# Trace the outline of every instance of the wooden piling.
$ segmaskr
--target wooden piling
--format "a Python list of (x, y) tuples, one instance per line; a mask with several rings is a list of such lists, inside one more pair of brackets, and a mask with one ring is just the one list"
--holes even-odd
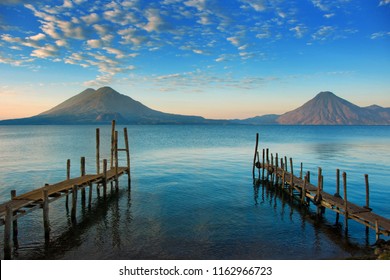
[(45, 184), (45, 188), (43, 190), (43, 201), (42, 205), (43, 211), (43, 217), (45, 236), (45, 240), (48, 240), (50, 237), (50, 230), (49, 211), (49, 205), (48, 188), (47, 190), (48, 184)]
[(290, 196), (293, 196), (294, 182), (293, 164), (293, 160), (290, 156), (290, 164), (291, 174), (290, 178), (291, 176), (290, 181)]
[(369, 204), (369, 185), (368, 174), (363, 175), (365, 176), (365, 180), (366, 192), (366, 203), (365, 208), (370, 209)]
[[(70, 176), (71, 160), (69, 159), (67, 159), (67, 167), (66, 176), (66, 180), (70, 180)], [(65, 205), (68, 212), (69, 195), (69, 194), (67, 191), (65, 203)]]
[(110, 165), (112, 169), (114, 166), (114, 151), (115, 135), (115, 120), (112, 121), (111, 136), (111, 158)]
[(265, 167), (265, 149), (263, 149), (262, 152), (262, 180), (264, 180), (264, 175), (265, 169), (264, 165)]
[(255, 177), (255, 172), (256, 162), (256, 158), (258, 147), (259, 135), (260, 134), (256, 133), (256, 138), (255, 149), (253, 163), (253, 168), (252, 173), (254, 179)]
[(115, 158), (115, 186), (117, 191), (119, 187), (118, 164), (118, 131), (115, 131), (114, 142), (115, 142), (114, 144), (115, 150), (114, 148)]
[(77, 197), (78, 187), (77, 185), (73, 185), (72, 190), (72, 202), (71, 217), (72, 221), (75, 221), (76, 219), (77, 201)]
[(99, 174), (100, 172), (100, 131), (98, 127), (96, 130), (96, 174)]
[(336, 169), (336, 192), (334, 196), (339, 197), (340, 197), (340, 170), (338, 169)]
[(13, 217), (13, 212), (12, 208), (11, 203), (8, 203), (6, 206), (5, 226), (4, 233), (4, 259), (8, 260), (11, 259), (12, 248), (11, 239), (11, 232)]
[(303, 164), (301, 161), (300, 166), (300, 177), (298, 178), (302, 179), (303, 173)]
[[(85, 157), (81, 157), (80, 166), (80, 170), (81, 176), (84, 176), (85, 174)], [(85, 188), (82, 188), (81, 193), (81, 199), (82, 203), (85, 203), (86, 195)]]
[(267, 147), (266, 152), (266, 156), (267, 170), (267, 180), (269, 180), (269, 166), (270, 162), (269, 157), (269, 150)]
[(279, 159), (278, 157), (278, 153), (276, 153), (275, 160), (275, 184), (278, 184), (279, 183), (279, 179), (277, 175), (278, 169), (278, 163)]
[[(17, 249), (18, 245), (18, 223), (16, 218), (13, 222), (12, 226), (13, 230), (13, 239), (14, 245)], [(16, 190), (11, 190), (11, 200), (13, 200), (16, 196)], [(16, 215), (18, 213), (15, 211), (13, 211), (12, 215)]]
[(348, 229), (348, 208), (347, 191), (347, 177), (346, 172), (343, 172), (342, 177), (343, 175), (343, 179), (344, 197), (344, 211), (345, 225), (345, 229)]
[[(125, 147), (126, 151), (126, 156), (128, 172), (128, 185), (129, 189), (131, 185), (131, 175), (130, 170), (131, 170), (130, 153), (129, 144), (127, 128), (124, 128)], [(258, 157), (258, 152), (256, 148), (257, 154)]]
[(301, 203), (303, 204), (305, 203), (306, 193), (306, 192), (307, 176), (305, 176), (303, 185), (302, 189), (301, 198)]
[(107, 191), (107, 159), (104, 159), (103, 162), (103, 196), (106, 197)]

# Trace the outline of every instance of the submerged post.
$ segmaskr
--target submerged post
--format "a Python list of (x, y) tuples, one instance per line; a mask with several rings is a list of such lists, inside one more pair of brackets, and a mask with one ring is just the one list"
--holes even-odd
[(336, 171), (336, 191), (335, 195), (336, 197), (340, 197), (340, 171), (338, 168)]
[(106, 197), (107, 191), (107, 159), (104, 159), (103, 162), (103, 196)]
[(264, 180), (264, 175), (265, 161), (265, 149), (262, 149), (262, 180)]
[(253, 168), (252, 172), (253, 178), (255, 178), (255, 174), (256, 160), (257, 153), (258, 147), (259, 135), (260, 134), (256, 133), (256, 138), (255, 149), (253, 163)]
[(72, 221), (74, 221), (76, 220), (76, 216), (77, 200), (77, 195), (78, 187), (77, 185), (73, 185), (72, 190), (72, 202), (71, 217)]
[(294, 181), (293, 164), (293, 160), (290, 156), (290, 167), (291, 171), (290, 186), (290, 196), (293, 196)]

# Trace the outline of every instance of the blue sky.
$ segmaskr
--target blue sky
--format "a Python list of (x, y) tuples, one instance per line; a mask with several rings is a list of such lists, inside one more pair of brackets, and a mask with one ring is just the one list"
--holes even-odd
[(318, 92), (328, 90), (360, 106), (375, 104), (390, 108), (390, 0), (167, 0), (154, 1), (132, 0), (89, 1), (83, 0), (47, 1), (43, 0), (1, 0), (0, 8), (0, 119), (30, 116), (46, 110), (89, 87), (111, 86), (122, 94), (126, 94), (152, 108), (166, 112), (203, 116), (210, 118), (243, 118), (272, 113), (282, 113), (294, 109), (315, 96)]

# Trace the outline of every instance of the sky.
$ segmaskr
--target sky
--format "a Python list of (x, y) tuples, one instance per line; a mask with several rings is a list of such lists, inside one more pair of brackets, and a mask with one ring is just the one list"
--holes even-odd
[(322, 91), (329, 91), (359, 106), (379, 105), (390, 108), (390, 0), (145, 0), (57, 0), (0, 0), (0, 119), (27, 117), (43, 112), (88, 88), (109, 86), (151, 108), (165, 112), (200, 116), (216, 119), (247, 118), (271, 113), (280, 114), (295, 109)]

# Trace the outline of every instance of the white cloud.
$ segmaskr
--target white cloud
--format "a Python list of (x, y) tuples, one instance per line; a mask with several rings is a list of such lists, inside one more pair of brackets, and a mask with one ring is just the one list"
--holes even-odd
[(124, 52), (118, 49), (110, 47), (104, 47), (103, 49), (107, 51), (107, 53), (112, 54), (114, 54), (118, 60), (119, 59), (124, 58), (125, 56)]
[(320, 40), (322, 41), (328, 39), (333, 36), (335, 31), (335, 27), (331, 26), (322, 26), (322, 27), (313, 34), (312, 33), (312, 38), (315, 40)]
[(372, 39), (377, 39), (386, 37), (390, 36), (390, 32), (386, 32), (382, 31), (384, 32), (378, 32), (374, 33), (369, 37)]
[(87, 40), (87, 45), (92, 48), (98, 48), (102, 47), (103, 44), (102, 44), (101, 40), (95, 39), (89, 39), (91, 40)]
[(158, 32), (167, 31), (172, 29), (172, 26), (166, 21), (162, 18), (159, 12), (159, 10), (155, 9), (150, 9), (146, 11), (145, 16), (149, 22), (143, 27), (146, 31), (151, 32)]
[(45, 39), (46, 37), (46, 35), (41, 33), (39, 33), (33, 36), (28, 37), (28, 39), (35, 41), (39, 41)]
[(92, 24), (97, 22), (99, 21), (99, 17), (98, 14), (94, 13), (92, 13), (86, 16), (82, 16), (81, 19), (88, 24)]
[(266, 10), (266, 7), (263, 0), (242, 0), (240, 1), (246, 4), (250, 7), (254, 9), (254, 10), (258, 12), (262, 12), (262, 11)]
[(306, 32), (308, 30), (302, 25), (298, 25), (294, 27), (289, 29), (291, 31), (295, 32), (295, 36), (298, 38), (302, 38)]
[(381, 0), (379, 4), (379, 6), (382, 6), (390, 4), (390, 0)]
[(43, 47), (32, 51), (31, 56), (41, 58), (46, 58), (59, 55), (58, 54), (58, 49), (56, 46), (47, 44)]

